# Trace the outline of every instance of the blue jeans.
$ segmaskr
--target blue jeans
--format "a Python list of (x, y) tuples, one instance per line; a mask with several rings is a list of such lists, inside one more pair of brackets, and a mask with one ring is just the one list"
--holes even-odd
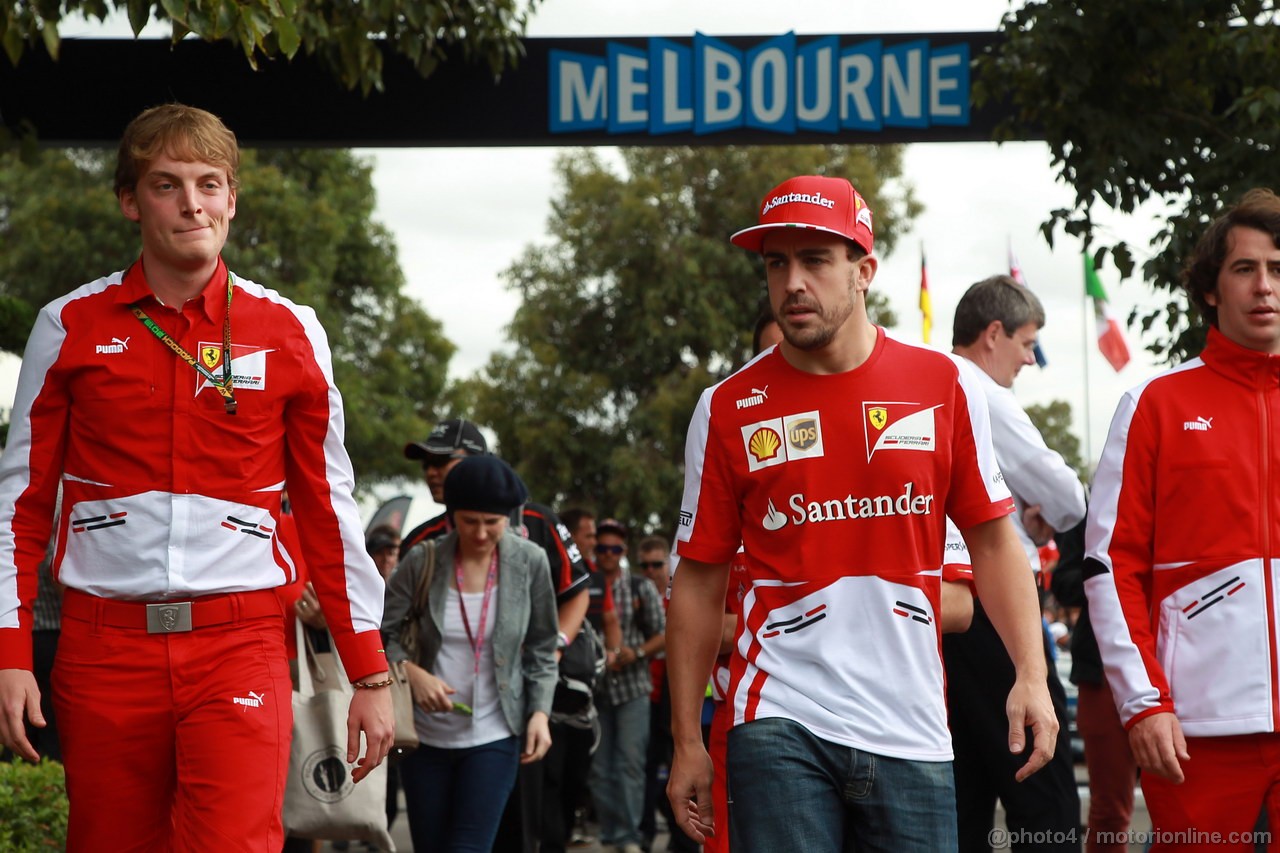
[(515, 784), (521, 740), (514, 736), (471, 748), (447, 749), (423, 745), (403, 759), (399, 766), (414, 851), (447, 851), (451, 853), (489, 853), (508, 797)]
[(773, 718), (758, 720), (733, 728), (729, 733), (727, 756), (731, 826), (730, 847), (737, 853), (774, 853), (785, 849), (826, 853), (864, 851), (895, 853), (954, 851), (957, 847), (954, 781), (951, 762), (929, 762), (886, 757), (824, 741), (794, 721)]
[(591, 765), (590, 787), (600, 825), (601, 843), (620, 846), (631, 843), (643, 845), (639, 827), (644, 799), (646, 753), (648, 744), (650, 701), (647, 693), (618, 706), (598, 707), (601, 730), (600, 743)]

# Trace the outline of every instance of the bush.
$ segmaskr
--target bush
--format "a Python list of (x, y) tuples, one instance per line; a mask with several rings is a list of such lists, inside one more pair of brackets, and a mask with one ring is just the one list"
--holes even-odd
[(22, 853), (65, 849), (68, 817), (68, 805), (63, 767), (60, 763), (46, 759), (36, 765), (19, 760), (8, 762), (0, 761), (0, 850)]

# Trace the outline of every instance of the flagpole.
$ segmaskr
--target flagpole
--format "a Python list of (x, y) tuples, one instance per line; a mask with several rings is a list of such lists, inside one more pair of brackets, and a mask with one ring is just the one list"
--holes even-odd
[(1095, 463), (1093, 458), (1091, 444), (1090, 387), (1089, 354), (1090, 344), (1089, 315), (1092, 301), (1086, 286), (1082, 306), (1083, 315), (1081, 327), (1083, 336), (1082, 351), (1084, 386), (1084, 404), (1083, 408), (1084, 416), (1085, 462), (1091, 481)]

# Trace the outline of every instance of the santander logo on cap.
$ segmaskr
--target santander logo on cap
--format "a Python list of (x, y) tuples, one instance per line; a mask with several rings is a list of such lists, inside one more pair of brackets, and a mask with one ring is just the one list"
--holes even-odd
[(853, 241), (868, 253), (872, 253), (874, 242), (871, 209), (847, 179), (817, 176), (799, 176), (784, 182), (773, 189), (765, 198), (760, 209), (759, 224), (735, 233), (730, 241), (745, 249), (760, 252), (766, 235), (776, 228), (798, 228), (825, 231)]
[(823, 198), (820, 191), (814, 194), (794, 193), (778, 194), (765, 200), (761, 213), (762, 217), (775, 207), (787, 203), (798, 203), (815, 204), (827, 208), (835, 208), (835, 203), (832, 199)]

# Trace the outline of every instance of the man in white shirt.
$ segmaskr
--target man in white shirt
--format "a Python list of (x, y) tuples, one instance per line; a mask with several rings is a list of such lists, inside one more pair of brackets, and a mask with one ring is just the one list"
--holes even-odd
[[(1059, 746), (1052, 761), (1040, 772), (1019, 783), (1014, 775), (1023, 760), (995, 747), (1008, 737), (1002, 708), (1015, 675), (1013, 667), (979, 600), (968, 633), (944, 635), (943, 648), (948, 688), (948, 708), (955, 752), (954, 766), (961, 851), (988, 850), (996, 797), (1004, 804), (1010, 831), (1026, 830), (1025, 837), (1052, 838), (1061, 842), (1036, 846), (1043, 850), (1079, 850), (1079, 801), (1075, 783), (1065, 715), (1065, 694), (1053, 666), (1048, 666), (1048, 684), (1059, 722)], [(953, 326), (953, 352), (974, 364), (987, 399), (996, 458), (1015, 503), (1014, 525), (1028, 557), (1028, 570), (1039, 570), (1038, 545), (1048, 541), (1054, 532), (1069, 530), (1085, 516), (1085, 491), (1074, 470), (1048, 446), (1010, 390), (1014, 379), (1024, 365), (1034, 363), (1033, 348), (1046, 314), (1036, 295), (1003, 274), (972, 285), (957, 305)]]

